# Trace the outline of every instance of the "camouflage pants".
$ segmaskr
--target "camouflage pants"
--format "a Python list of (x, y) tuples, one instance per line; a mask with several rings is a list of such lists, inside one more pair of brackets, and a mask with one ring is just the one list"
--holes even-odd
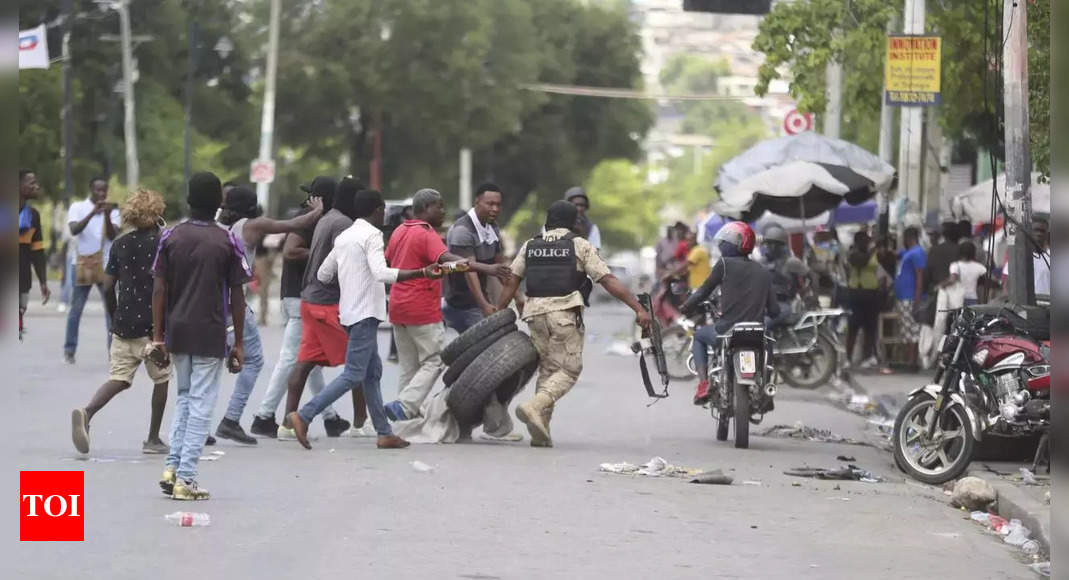
[(540, 357), (535, 397), (539, 407), (549, 416), (556, 401), (565, 395), (575, 384), (582, 370), (583, 360), (584, 330), (580, 308), (564, 311), (557, 311), (535, 316), (527, 321), (533, 343)]

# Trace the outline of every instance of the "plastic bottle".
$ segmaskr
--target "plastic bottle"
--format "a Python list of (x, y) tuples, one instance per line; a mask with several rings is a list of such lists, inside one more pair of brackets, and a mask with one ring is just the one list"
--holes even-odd
[(179, 527), (210, 526), (210, 515), (205, 513), (185, 512), (174, 512), (165, 516), (166, 520), (176, 523)]

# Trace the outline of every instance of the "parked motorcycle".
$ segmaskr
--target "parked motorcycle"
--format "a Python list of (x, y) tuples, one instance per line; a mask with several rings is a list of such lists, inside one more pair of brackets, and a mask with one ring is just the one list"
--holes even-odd
[(939, 368), (933, 383), (910, 392), (908, 401), (896, 418), (893, 434), (894, 458), (897, 466), (916, 480), (931, 484), (941, 484), (956, 478), (966, 470), (973, 457), (977, 444), (986, 432), (1014, 436), (1041, 436), (1045, 444), (1050, 425), (1050, 378), (1049, 311), (1040, 307), (1024, 307), (1008, 305), (966, 307), (960, 310), (950, 333), (942, 338)]

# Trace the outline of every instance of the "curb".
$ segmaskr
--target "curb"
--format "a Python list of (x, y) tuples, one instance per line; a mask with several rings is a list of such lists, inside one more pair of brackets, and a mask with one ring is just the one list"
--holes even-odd
[(1017, 519), (1032, 532), (1031, 538), (1037, 541), (1041, 546), (1041, 551), (1050, 554), (1051, 523), (1050, 508), (1041, 502), (1033, 498), (1013, 484), (993, 476), (989, 472), (970, 470), (968, 475), (980, 478), (991, 484), (997, 492), (997, 514), (1008, 520)]

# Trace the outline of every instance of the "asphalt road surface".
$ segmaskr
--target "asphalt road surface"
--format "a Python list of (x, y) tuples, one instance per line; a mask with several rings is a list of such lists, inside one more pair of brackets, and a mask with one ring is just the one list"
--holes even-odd
[[(63, 315), (33, 305), (25, 342), (3, 348), (4, 368), (16, 370), (17, 380), (8, 381), (8, 437), (19, 470), (85, 470), (84, 543), (19, 543), (10, 533), (2, 557), (5, 578), (469, 578), (840, 578), (863, 579), (1033, 577), (1016, 552), (953, 510), (938, 490), (903, 481), (886, 452), (868, 447), (753, 436), (748, 451), (715, 441), (709, 413), (690, 404), (693, 383), (673, 385), (673, 397), (648, 407), (634, 359), (604, 353), (616, 334), (627, 332), (631, 320), (626, 309), (601, 305), (589, 313), (585, 369), (579, 384), (560, 404), (552, 422), (556, 448), (485, 442), (450, 445), (415, 445), (405, 450), (378, 451), (370, 439), (327, 439), (318, 420), (311, 431), (320, 437), (310, 452), (293, 443), (262, 439), (255, 448), (222, 441), (213, 449), (225, 452), (217, 461), (201, 463), (200, 483), (214, 494), (211, 502), (179, 503), (163, 497), (157, 486), (163, 458), (139, 454), (148, 423), (150, 385), (144, 373), (93, 420), (91, 454), (80, 457), (70, 442), (70, 415), (107, 377), (100, 310), (86, 314), (76, 367), (62, 364)], [(802, 393), (784, 387), (763, 426), (800, 422), (858, 439), (866, 439), (866, 419), (829, 405), (824, 392)], [(678, 466), (721, 469), (736, 478), (732, 486), (693, 485), (680, 479), (637, 477), (598, 472), (602, 462), (644, 463), (657, 455)], [(854, 456), (859, 466), (892, 480), (879, 483), (821, 481), (785, 476), (782, 470), (798, 466), (837, 467), (843, 454)], [(282, 330), (276, 325), (263, 330), (268, 361), (242, 421), (246, 429), (266, 387)], [(213, 518), (210, 528), (178, 528), (162, 518), (175, 510), (203, 511)], [(383, 384), (386, 401), (396, 392), (397, 365), (387, 364)], [(234, 381), (225, 376), (213, 425), (223, 412)], [(175, 396), (172, 391), (163, 427), (166, 435)], [(431, 472), (418, 472), (410, 463), (417, 460), (433, 467)], [(349, 419), (348, 398), (336, 406)]]

